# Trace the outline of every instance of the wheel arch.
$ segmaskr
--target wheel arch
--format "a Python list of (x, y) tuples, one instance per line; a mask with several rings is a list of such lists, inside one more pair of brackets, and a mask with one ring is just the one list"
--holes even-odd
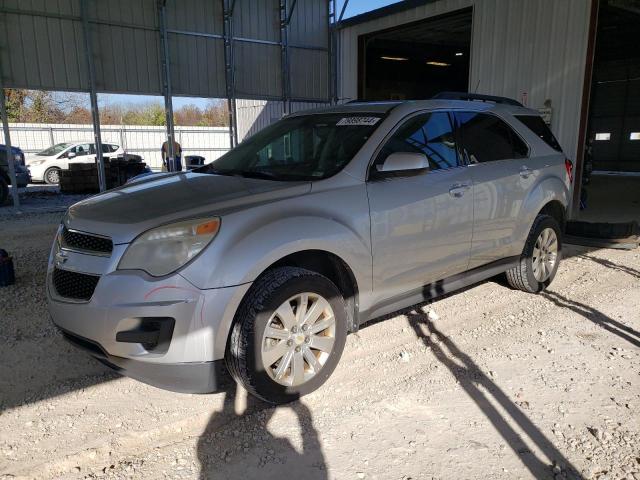
[(291, 253), (274, 262), (262, 271), (260, 276), (274, 268), (286, 266), (293, 266), (306, 269), (320, 274), (326, 277), (334, 283), (343, 295), (347, 307), (348, 323), (348, 329), (352, 332), (358, 330), (358, 324), (359, 290), (357, 281), (355, 275), (347, 262), (335, 253), (319, 249), (308, 249)]
[(524, 220), (520, 222), (519, 230), (514, 238), (517, 239), (518, 251), (523, 247), (532, 226), (537, 216), (542, 213), (550, 215), (558, 220), (563, 231), (566, 220), (566, 212), (569, 200), (569, 193), (567, 188), (560, 178), (554, 176), (550, 176), (543, 179), (536, 185), (531, 190), (525, 199), (522, 211), (525, 213)]
[(558, 200), (551, 200), (543, 206), (538, 215), (544, 214), (552, 217), (557, 220), (561, 228), (563, 233), (565, 228), (566, 222), (566, 209), (564, 205)]

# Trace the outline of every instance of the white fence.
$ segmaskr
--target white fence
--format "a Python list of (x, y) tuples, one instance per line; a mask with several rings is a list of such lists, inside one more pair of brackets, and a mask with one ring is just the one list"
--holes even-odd
[[(25, 123), (9, 123), (12, 145), (19, 147), (27, 154), (37, 152), (57, 143), (66, 142), (82, 141), (93, 142), (93, 130), (91, 125), (75, 124), (47, 124)], [(166, 140), (166, 132), (163, 126), (101, 125), (102, 142), (121, 145), (126, 152), (141, 155), (152, 169), (161, 169), (161, 156), (160, 151), (162, 143)], [(190, 155), (199, 155), (204, 157), (207, 163), (216, 159), (229, 150), (230, 141), (228, 128), (222, 127), (181, 127), (175, 127), (176, 139), (183, 149), (183, 156)], [(0, 129), (0, 144), (4, 143), (4, 134)]]

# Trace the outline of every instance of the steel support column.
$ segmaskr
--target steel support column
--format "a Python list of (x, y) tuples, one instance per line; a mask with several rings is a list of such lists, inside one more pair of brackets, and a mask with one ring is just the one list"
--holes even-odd
[(282, 91), (283, 111), (284, 115), (291, 113), (291, 91), (289, 53), (288, 34), (290, 21), (296, 4), (296, 0), (292, 0), (290, 10), (287, 5), (287, 0), (279, 0), (280, 16), (280, 36), (281, 58)]
[(235, 0), (222, 0), (223, 12), (223, 32), (224, 50), (225, 72), (225, 78), (227, 101), (229, 117), (230, 143), (230, 147), (233, 148), (238, 144), (237, 125), (237, 116), (235, 92), (235, 69), (233, 51), (233, 32), (232, 17), (235, 4)]
[(99, 184), (99, 188), (101, 192), (106, 190), (106, 181), (101, 136), (99, 112), (97, 98), (95, 76), (95, 69), (93, 55), (91, 34), (89, 25), (87, 7), (87, 0), (81, 0), (81, 10), (83, 33), (89, 78), (89, 90), (94, 137), (94, 143), (96, 151), (97, 167)]
[(330, 100), (333, 105), (337, 104), (338, 94), (337, 61), (337, 0), (328, 0), (328, 7), (329, 11), (328, 18), (329, 25), (328, 32), (329, 56), (329, 64), (328, 68), (329, 74), (329, 78)]
[(172, 172), (175, 168), (175, 143), (174, 120), (172, 98), (171, 77), (169, 47), (168, 36), (166, 22), (166, 0), (160, 0), (158, 3), (161, 51), (162, 67), (163, 91), (165, 110), (167, 142), (168, 147), (167, 158), (167, 170)]
[(5, 92), (2, 86), (2, 74), (0, 70), (0, 115), (3, 126), (5, 141), (6, 155), (12, 189), (12, 195), (14, 208), (17, 212), (20, 206), (15, 169), (14, 156), (13, 157), (11, 142), (9, 129), (8, 116), (5, 103)]

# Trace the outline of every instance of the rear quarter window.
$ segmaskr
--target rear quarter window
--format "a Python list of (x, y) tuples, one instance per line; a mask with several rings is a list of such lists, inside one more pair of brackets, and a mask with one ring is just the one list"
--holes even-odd
[(559, 143), (547, 125), (540, 116), (532, 115), (515, 115), (515, 117), (532, 131), (548, 145), (556, 151), (562, 152), (562, 149)]
[(506, 122), (494, 115), (480, 112), (454, 112), (463, 146), (473, 163), (481, 163), (511, 159), (527, 158), (529, 151), (528, 146), (512, 128)]

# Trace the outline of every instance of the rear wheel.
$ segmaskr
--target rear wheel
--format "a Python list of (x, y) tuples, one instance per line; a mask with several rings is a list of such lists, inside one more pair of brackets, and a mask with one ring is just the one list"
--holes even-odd
[(526, 242), (519, 264), (506, 272), (507, 280), (512, 287), (531, 293), (537, 293), (543, 291), (553, 280), (560, 264), (562, 244), (560, 224), (552, 217), (547, 215), (537, 215)]
[(59, 184), (60, 180), (60, 169), (56, 167), (52, 167), (48, 169), (47, 169), (44, 174), (44, 179), (47, 184)]
[(1, 176), (0, 177), (0, 205), (5, 205), (3, 204), (7, 201), (9, 192), (8, 185), (5, 179)]
[(280, 267), (269, 271), (255, 282), (239, 309), (232, 329), (225, 358), (229, 370), (234, 378), (252, 394), (270, 403), (284, 403), (294, 400), (319, 388), (328, 378), (335, 368), (343, 351), (347, 332), (347, 317), (344, 299), (335, 285), (326, 277), (311, 271), (295, 267)]

